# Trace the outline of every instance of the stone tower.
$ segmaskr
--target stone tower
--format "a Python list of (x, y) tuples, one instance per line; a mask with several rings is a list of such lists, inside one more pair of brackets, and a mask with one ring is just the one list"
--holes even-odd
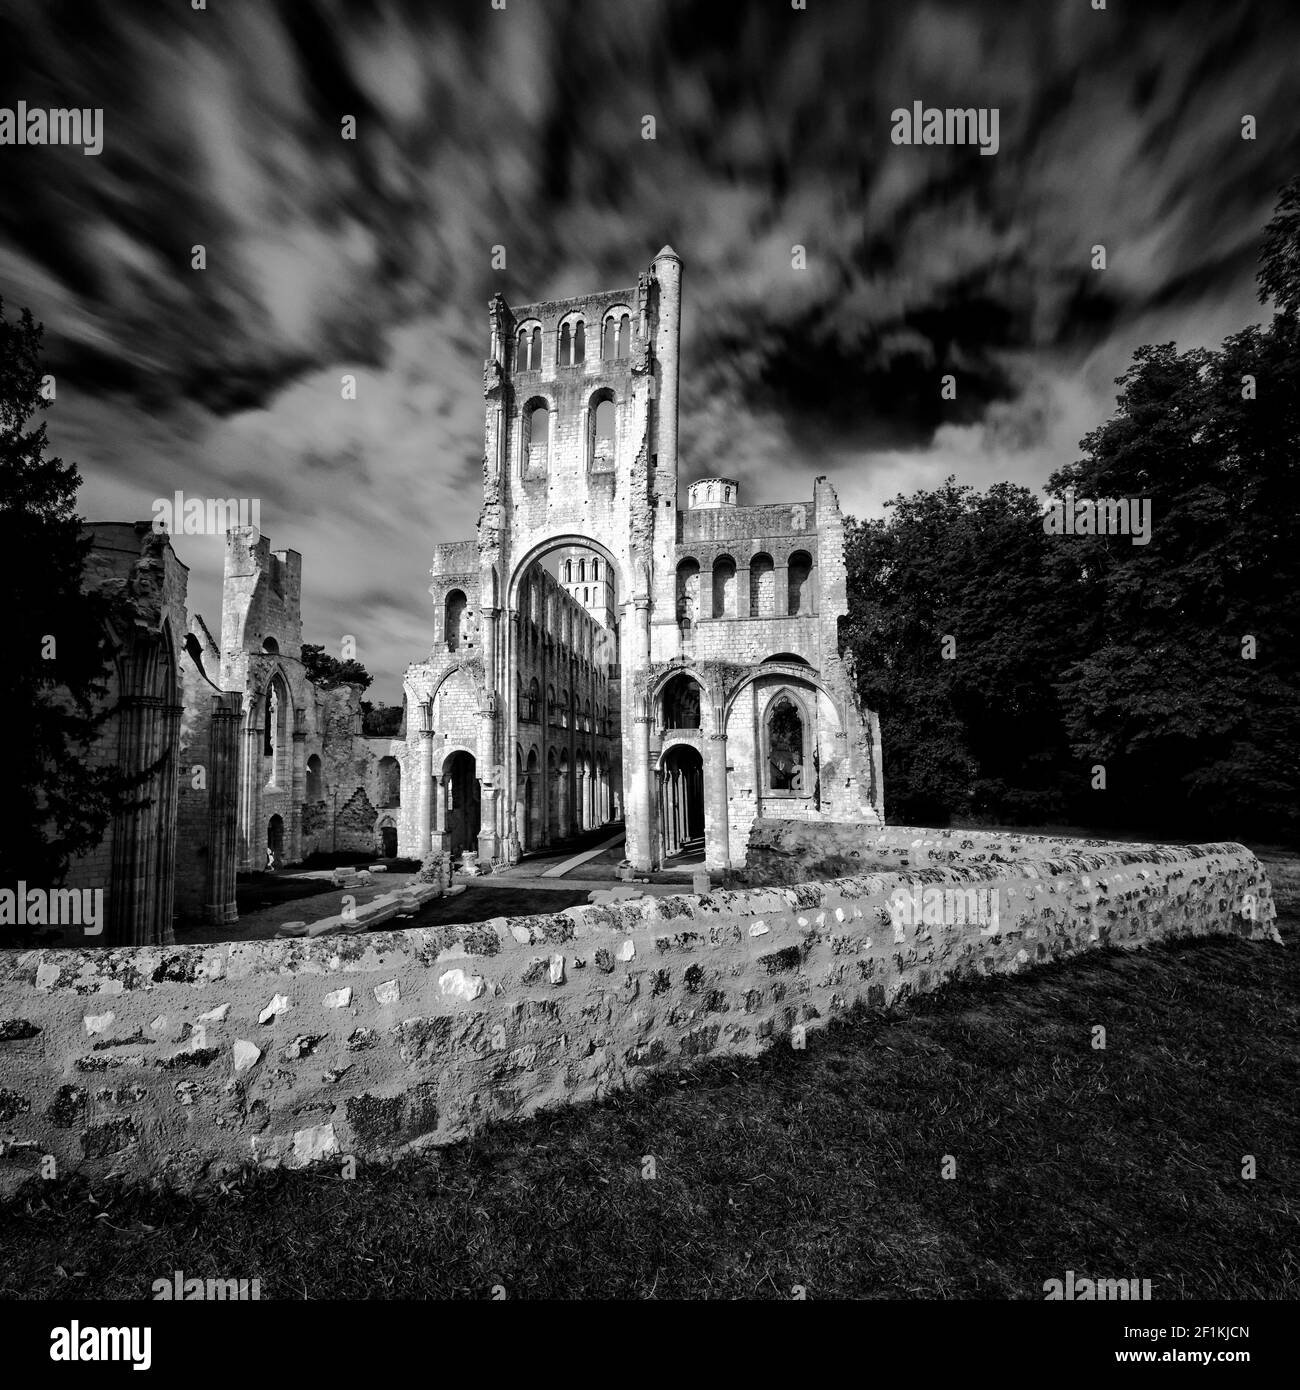
[(796, 503), (742, 506), (734, 477), (696, 479), (680, 508), (678, 434), (682, 261), (666, 246), (632, 287), (511, 307), (499, 294), (489, 304), (490, 352), (484, 371), (485, 416), (484, 495), (476, 542), (439, 545), (432, 564), (433, 643), (427, 660), (408, 668), (405, 697), (426, 733), (410, 764), (417, 767), (418, 849), (455, 853), (474, 841), (480, 862), (506, 860), (625, 816), (626, 858), (639, 870), (701, 860), (722, 876), (742, 863), (754, 818), (879, 820), (882, 802), (878, 721), (862, 709), (838, 650), (838, 622), (846, 610), (843, 522), (833, 488), (823, 477)]
[(243, 743), (240, 760), (238, 866), (243, 872), (265, 868), (267, 848), (274, 849), (277, 863), (293, 862), (301, 858), (303, 805), (306, 787), (306, 744), (313, 696), (301, 660), (301, 554), (291, 550), (271, 552), (269, 538), (250, 527), (227, 531), (221, 630), (221, 685), (244, 696)]
[[(519, 660), (521, 592), (532, 567), (558, 550), (573, 547), (603, 561), (611, 590), (606, 603), (616, 622), (595, 656), (596, 673), (608, 680), (619, 667), (620, 650), (640, 665), (650, 658), (650, 615), (658, 555), (668, 557), (676, 537), (677, 438), (682, 265), (672, 247), (664, 247), (634, 286), (568, 299), (511, 307), (498, 295), (490, 304), (491, 354), (485, 366), (485, 494), (479, 529), (478, 617), (488, 698), (478, 753), (479, 766), (499, 770), (492, 783), (483, 780), (480, 856), (498, 857), (509, 830), (510, 754), (518, 742), (513, 682), (498, 675), (514, 671)], [(642, 767), (626, 791), (629, 849), (649, 844), (648, 772)], [(626, 689), (618, 698), (626, 747)], [(663, 593), (671, 600), (671, 578)]]

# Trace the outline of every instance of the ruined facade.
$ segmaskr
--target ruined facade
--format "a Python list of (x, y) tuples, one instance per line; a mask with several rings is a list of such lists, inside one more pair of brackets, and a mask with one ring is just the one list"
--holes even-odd
[(666, 247), (632, 287), (512, 309), (498, 294), (489, 305), (491, 340), (485, 371), (484, 497), (476, 540), (436, 546), (431, 572), (432, 648), (405, 672), (403, 726), (392, 736), (366, 737), (356, 688), (318, 686), (302, 663), (301, 556), (247, 527), (228, 531), (220, 638), (186, 614), (187, 573), (167, 539), (142, 522), (98, 525), (86, 582), (119, 588), (127, 599), (109, 696), (113, 714), (96, 755), (140, 775), (145, 793), (118, 816), (100, 848), (73, 864), (68, 885), (108, 888), (110, 940), (170, 940), (173, 921), (235, 921), (235, 873), (300, 862), (315, 852), (463, 856), (497, 864), (607, 824), (625, 823), (627, 860), (642, 872), (694, 853), (717, 875), (742, 865), (754, 818), (882, 821), (879, 721), (861, 708), (838, 648), (838, 620), (846, 611), (843, 523), (833, 487), (818, 477), (810, 497), (782, 505), (741, 506), (738, 482), (723, 476), (692, 481), (679, 508), (678, 416), (681, 260)]
[(169, 536), (142, 522), (94, 524), (84, 583), (116, 599), (110, 633), (114, 653), (102, 706), (109, 711), (89, 757), (92, 765), (117, 767), (135, 782), (98, 846), (70, 862), (66, 887), (104, 890), (106, 929), (86, 944), (170, 942), (177, 924), (225, 925), (237, 921), (236, 873), (266, 869), (270, 847), (278, 865), (299, 862), (318, 850), (397, 855), (405, 737), (366, 737), (356, 687), (322, 688), (310, 679), (301, 659), (301, 557), (294, 551), (271, 552), (269, 540), (250, 527), (228, 532), (220, 641), (200, 617), (187, 615), (188, 570), (173, 551)]
[(108, 711), (89, 759), (92, 765), (114, 765), (134, 780), (98, 847), (70, 862), (66, 887), (105, 890), (105, 919), (100, 945), (170, 941), (175, 918), (219, 924), (235, 920), (236, 776), (241, 699), (218, 684), (214, 655), (204, 655), (205, 626), (187, 615), (188, 570), (174, 554), (168, 536), (155, 534), (148, 522), (92, 524), (93, 545), (85, 565), (84, 585), (117, 599), (109, 629), (113, 653), (103, 705)]
[(238, 778), (238, 863), (241, 873), (266, 868), (270, 849), (277, 865), (298, 863), (317, 851), (397, 855), (403, 781), (407, 774), (406, 738), (365, 736), (357, 687), (324, 688), (311, 679), (303, 663), (301, 610), (302, 556), (294, 550), (272, 551), (270, 540), (251, 527), (227, 532), (219, 662), (222, 687), (240, 693), (244, 704)]
[(790, 504), (741, 507), (737, 482), (719, 477), (690, 484), (685, 510), (679, 507), (678, 415), (681, 261), (667, 246), (632, 287), (512, 308), (498, 294), (489, 305), (491, 340), (485, 371), (484, 497), (476, 541), (437, 546), (431, 570), (434, 641), (429, 657), (407, 669), (405, 699), (419, 717), (405, 759), (412, 813), (403, 828), (405, 852), (475, 849), (480, 861), (500, 861), (625, 815), (628, 859), (637, 870), (659, 867), (685, 850), (702, 846), (708, 868), (722, 874), (743, 863), (749, 826), (758, 814), (880, 822), (883, 802), (878, 720), (862, 710), (838, 649), (838, 620), (846, 611), (843, 523), (833, 488), (819, 477), (810, 496)]

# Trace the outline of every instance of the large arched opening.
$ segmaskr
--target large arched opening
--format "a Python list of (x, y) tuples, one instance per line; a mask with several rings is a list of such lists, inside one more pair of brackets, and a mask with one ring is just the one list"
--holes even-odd
[(480, 786), (477, 778), (476, 761), (473, 755), (462, 750), (451, 754), (444, 763), (443, 774), (445, 779), (447, 800), (446, 820), (449, 852), (455, 856), (466, 850), (476, 850), (480, 826)]
[[(502, 708), (502, 744), (514, 751), (506, 765), (515, 778), (512, 789), (508, 780), (489, 817), (504, 844), (512, 836), (522, 852), (535, 851), (612, 822), (615, 802), (623, 806), (621, 739), (621, 608), (627, 597), (623, 567), (608, 547), (582, 534), (557, 534), (533, 546), (514, 568), (506, 588), (506, 619), (498, 626), (495, 686)], [(608, 711), (604, 720), (595, 717), (596, 710)]]

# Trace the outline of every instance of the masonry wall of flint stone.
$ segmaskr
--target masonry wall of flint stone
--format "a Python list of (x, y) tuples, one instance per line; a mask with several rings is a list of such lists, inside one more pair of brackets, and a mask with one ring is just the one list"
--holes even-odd
[[(60, 1168), (190, 1183), (250, 1159), (296, 1167), (336, 1152), (376, 1157), (460, 1138), (490, 1118), (520, 1116), (552, 1104), (591, 1098), (657, 1069), (711, 1054), (755, 1054), (799, 1025), (818, 1028), (859, 1001), (876, 1008), (960, 976), (1007, 972), (1102, 945), (1135, 946), (1179, 934), (1233, 933), (1251, 940), (1277, 940), (1270, 884), (1254, 855), (1233, 843), (1170, 848), (1060, 843), (1069, 853), (864, 875), (789, 887), (671, 897), (470, 925), (327, 939), (112, 951), (0, 952), (0, 1189), (11, 1190), (52, 1154)], [(998, 932), (971, 925), (893, 927), (888, 907), (896, 888), (976, 885), (1001, 892)], [(887, 834), (931, 843), (907, 848), (947, 854), (951, 833), (901, 829)], [(989, 853), (993, 838), (951, 831)]]
[(834, 878), (877, 869), (903, 870), (944, 865), (1000, 863), (1057, 858), (1082, 852), (1126, 853), (1140, 858), (1149, 850), (1171, 848), (1144, 843), (962, 829), (895, 826), (874, 828), (849, 820), (808, 823), (784, 816), (755, 819), (751, 825), (746, 864), (742, 877), (749, 886), (768, 886)]

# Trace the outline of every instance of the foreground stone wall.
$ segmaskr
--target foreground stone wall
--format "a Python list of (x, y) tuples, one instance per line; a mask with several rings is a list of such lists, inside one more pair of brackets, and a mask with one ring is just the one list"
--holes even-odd
[[(1080, 842), (1057, 842), (1071, 851), (1060, 856), (874, 873), (788, 887), (661, 898), (469, 925), (334, 938), (108, 951), (0, 952), (0, 1187), (9, 1191), (30, 1174), (116, 1173), (188, 1184), (247, 1161), (298, 1166), (334, 1154), (376, 1157), (461, 1137), (491, 1118), (521, 1116), (554, 1103), (594, 1097), (656, 1069), (715, 1053), (748, 1054), (833, 1019), (859, 1001), (875, 1008), (957, 977), (1016, 970), (1104, 945), (1133, 946), (1180, 934), (1234, 933), (1250, 940), (1277, 940), (1270, 885), (1256, 858), (1239, 845), (1077, 848)], [(997, 895), (998, 922), (898, 920), (898, 892), (968, 890)], [(900, 831), (922, 840), (946, 854), (943, 833)], [(877, 842), (878, 831), (858, 828), (859, 841)]]

